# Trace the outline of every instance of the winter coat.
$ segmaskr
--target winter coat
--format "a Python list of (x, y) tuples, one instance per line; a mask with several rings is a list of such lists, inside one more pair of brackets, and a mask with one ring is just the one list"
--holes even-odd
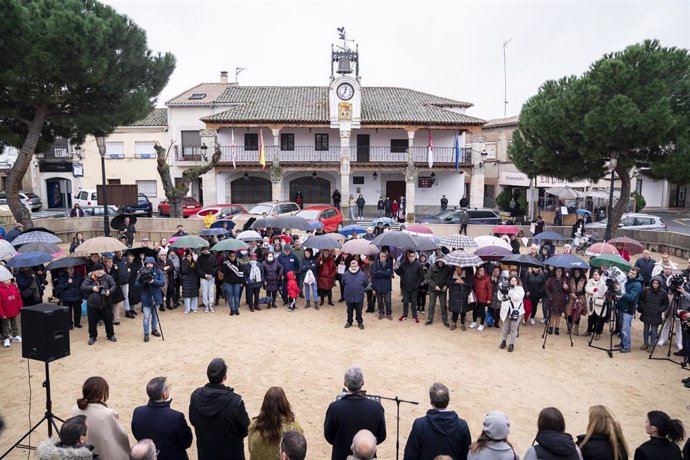
[(79, 409), (76, 405), (72, 408), (72, 412), (71, 416), (84, 415), (87, 417), (88, 429), (86, 439), (86, 443), (94, 446), (94, 452), (99, 455), (102, 460), (129, 460), (130, 443), (126, 430), (119, 420), (118, 414), (112, 409), (100, 403), (95, 403), (89, 403), (84, 410)]
[(391, 213), (396, 214), (399, 208), (399, 203), (398, 205), (397, 201), (393, 201), (391, 205), (390, 204), (390, 209)]
[(365, 199), (362, 197), (358, 197), (356, 201), (356, 204), (358, 208), (364, 208), (365, 204)]
[(404, 460), (432, 460), (440, 455), (447, 455), (455, 459), (466, 459), (471, 441), (471, 435), (466, 421), (458, 417), (457, 413), (453, 411), (430, 409), (424, 417), (417, 418), (414, 422), (404, 450)]
[(545, 294), (545, 287), (547, 279), (546, 275), (542, 269), (537, 275), (537, 273), (529, 272), (525, 278), (524, 288), (526, 292), (530, 293), (530, 297), (537, 298), (543, 298)]
[(354, 197), (350, 197), (348, 200), (348, 207), (353, 208), (355, 207), (356, 203), (356, 201)]
[(482, 277), (476, 276), (475, 275), (473, 285), (473, 290), (475, 297), (477, 303), (482, 304), (487, 304), (491, 302), (492, 292), (492, 288), (490, 278), (488, 275), (484, 274)]
[[(88, 307), (93, 308), (103, 308), (111, 306), (111, 296), (116, 288), (116, 284), (110, 275), (105, 274), (99, 278), (96, 277), (95, 272), (91, 272), (84, 280), (81, 286), (82, 293), (86, 295), (87, 299)], [(94, 292), (92, 288), (97, 286), (103, 286), (110, 292), (110, 296), (102, 295), (98, 292)]]
[(40, 460), (76, 460), (97, 459), (101, 458), (93, 452), (93, 446), (85, 445), (78, 447), (66, 447), (61, 444), (58, 438), (44, 440), (40, 443), (36, 451), (37, 457)]
[(395, 273), (400, 276), (400, 281), (402, 289), (408, 291), (412, 291), (417, 290), (419, 286), (424, 280), (424, 271), (422, 265), (419, 260), (415, 260), (411, 263), (406, 259), (395, 269)]
[(470, 218), (469, 213), (465, 212), (462, 212), (459, 217), (459, 222), (461, 225), (465, 225), (469, 224), (470, 220)]
[(520, 243), (517, 238), (510, 240), (510, 244), (512, 249), (512, 253), (515, 254), (520, 254)]
[(548, 460), (555, 459), (580, 460), (579, 448), (575, 444), (571, 436), (566, 433), (546, 430), (538, 432), (535, 440), (538, 444), (531, 447), (526, 451), (524, 460)]
[(590, 278), (585, 286), (585, 290), (587, 297), (588, 314), (591, 315), (594, 313), (601, 315), (603, 311), (603, 302), (607, 289), (605, 282), (602, 278), (598, 282), (591, 278)]
[(130, 277), (130, 271), (128, 271), (128, 263), (127, 258), (123, 257), (118, 258), (113, 258), (113, 263), (117, 270), (116, 272), (117, 276), (113, 276), (114, 280), (118, 286), (128, 284)]
[(60, 295), (60, 299), (64, 302), (81, 302), (82, 298), (81, 285), (83, 284), (84, 278), (81, 274), (74, 272), (72, 276), (72, 283), (68, 282), (70, 278), (66, 272), (64, 272), (58, 277), (57, 284)]
[(372, 290), (378, 293), (387, 293), (392, 292), (392, 279), (394, 275), (393, 266), (393, 262), (388, 258), (384, 265), (378, 257), (371, 267)]
[(199, 287), (200, 285), (196, 270), (196, 264), (194, 263), (190, 264), (186, 257), (181, 261), (181, 282), (182, 298), (196, 298), (199, 294)]
[(499, 276), (495, 281), (492, 276), (490, 279), (492, 286), (492, 298), (490, 308), (497, 310), (501, 308), (501, 301), (499, 298), (499, 292), (498, 290), (499, 284), (502, 278)]
[[(660, 287), (658, 289), (654, 290), (651, 285), (643, 289), (639, 303), (640, 321), (656, 326), (662, 324), (662, 314), (666, 311), (669, 306), (669, 300), (667, 291)], [(653, 277), (651, 281), (658, 280), (661, 284), (661, 279), (658, 277)]]
[(283, 273), (286, 274), (291, 271), (297, 273), (299, 272), (299, 260), (297, 256), (291, 252), (290, 254), (286, 254), (283, 252), (276, 257), (277, 262), (281, 265), (283, 269)]
[(118, 287), (117, 280), (119, 276), (119, 271), (114, 264), (110, 270), (106, 268), (105, 272), (112, 277), (117, 287), (112, 291), (110, 300), (112, 304), (116, 304), (121, 302), (125, 299), (121, 289)]
[(521, 460), (516, 450), (511, 445), (504, 441), (489, 441), (482, 450), (475, 452), (470, 451), (467, 456), (467, 460)]
[(648, 284), (651, 280), (652, 274), (656, 261), (650, 257), (646, 261), (643, 256), (635, 262), (634, 266), (639, 268), (639, 274), (643, 279), (643, 283), (644, 285)]
[(300, 265), (299, 273), (305, 278), (308, 271), (311, 271), (316, 281), (317, 273), (316, 259), (313, 256), (309, 258), (303, 258)]
[(6, 284), (0, 281), (0, 318), (14, 318), (18, 316), (23, 305), (20, 293), (18, 287), (13, 283)]
[[(587, 281), (587, 279), (583, 276), (576, 280), (574, 277), (571, 277), (568, 282), (570, 295), (568, 301), (567, 312), (573, 312), (573, 314), (577, 314), (573, 309), (575, 306), (575, 302), (576, 300), (580, 302), (582, 306), (582, 308), (586, 308), (586, 293), (585, 289)], [(573, 298), (573, 293), (577, 297)], [(582, 310), (581, 314), (582, 313), (586, 310)]]
[(318, 273), (317, 276), (317, 287), (321, 290), (328, 290), (332, 289), (335, 283), (335, 277), (337, 272), (335, 262), (332, 256), (325, 258), (320, 256), (317, 260)]
[(135, 408), (132, 417), (131, 427), (133, 435), (137, 440), (146, 439), (151, 439), (160, 451), (158, 458), (162, 460), (188, 460), (186, 449), (191, 447), (193, 437), (191, 429), (187, 422), (183, 413), (170, 408), (172, 400), (162, 401), (155, 401), (149, 400), (148, 405)]
[(635, 451), (634, 456), (634, 460), (682, 460), (682, 455), (679, 446), (667, 438), (663, 438), (651, 437), (650, 439), (639, 446)]
[(344, 298), (347, 303), (359, 303), (363, 302), (366, 287), (368, 286), (369, 280), (366, 274), (361, 270), (357, 270), (357, 272), (353, 273), (348, 269), (342, 276), (341, 280), (344, 287)]
[(383, 210), (385, 209), (385, 205), (384, 200), (378, 200), (377, 205), (377, 210)]
[(244, 275), (241, 266), (237, 260), (233, 261), (227, 260), (220, 265), (220, 272), (223, 276), (223, 282), (229, 284), (244, 284)]
[(375, 436), (378, 444), (383, 443), (387, 437), (384, 409), (380, 402), (368, 399), (363, 392), (349, 393), (330, 404), (327, 410), (324, 423), (324, 436), (327, 442), (333, 446), (331, 460), (345, 460), (351, 452), (350, 448), (355, 434), (362, 429), (367, 429)]
[(446, 281), (448, 288), (448, 310), (454, 313), (463, 313), (468, 311), (468, 298), (473, 286), (473, 275), (465, 275), (462, 279), (465, 284), (458, 284), (455, 277), (454, 279), (455, 271), (454, 269), (449, 275)]
[(513, 309), (518, 309), (520, 315), (525, 315), (524, 302), (525, 290), (520, 286), (515, 286), (510, 289), (508, 293), (508, 299), (503, 300), (502, 294), (498, 294), (502, 297), (501, 302), (500, 317), (502, 321), (506, 321), (508, 317)]
[(242, 267), (243, 271), (245, 282), (248, 288), (261, 288), (265, 280), (265, 271), (262, 263), (256, 261), (256, 265), (259, 269), (261, 278), (259, 282), (251, 280), (251, 275), (252, 263), (251, 261)]
[(263, 437), (260, 431), (256, 430), (256, 418), (253, 418), (249, 428), (248, 442), (248, 446), (250, 454), (250, 460), (280, 460), (280, 441), (284, 433), (288, 431), (295, 431), (299, 433), (303, 433), (303, 429), (296, 420), (289, 422), (283, 418), (280, 430), (280, 438), (276, 441), (271, 441)]
[(618, 301), (616, 306), (621, 312), (633, 315), (635, 312), (639, 302), (640, 297), (642, 293), (644, 280), (640, 273), (637, 278), (633, 280), (627, 279), (625, 286), (625, 293)]
[(438, 265), (438, 260), (432, 264), (427, 272), (426, 277), (428, 283), (428, 287), (430, 291), (435, 291), (437, 287), (442, 290), (446, 287), (447, 280), (453, 269), (451, 266), (445, 264), (444, 262), (442, 266)]
[(70, 253), (71, 253), (75, 252), (76, 248), (84, 242), (84, 240), (79, 240), (73, 239), (70, 245), (69, 252)]
[(295, 274), (292, 270), (286, 274), (287, 280), (287, 287), (288, 297), (291, 299), (295, 299), (299, 296), (300, 290), (297, 282), (295, 278)]
[(247, 435), (250, 421), (241, 397), (235, 393), (234, 389), (221, 384), (210, 384), (210, 383), (193, 391), (190, 400), (189, 412), (190, 421), (195, 429), (197, 444), (198, 460), (245, 460), (243, 440)]
[(162, 288), (165, 284), (165, 275), (162, 270), (161, 270), (156, 267), (151, 268), (153, 276), (153, 283), (144, 283), (140, 282), (141, 270), (137, 275), (135, 286), (141, 290), (141, 301), (142, 307), (153, 308), (162, 304), (163, 300)]
[(619, 455), (618, 459), (614, 459), (613, 454), (613, 450), (609, 440), (608, 436), (604, 434), (594, 433), (583, 447), (581, 444), (585, 437), (585, 435), (579, 435), (577, 438), (577, 443), (580, 448), (583, 460), (628, 460), (628, 456), (622, 444), (619, 445)]
[(16, 280), (24, 305), (33, 305), (41, 302), (44, 291), (44, 285), (41, 278), (33, 268), (29, 271), (21, 270), (17, 273)]
[(277, 291), (280, 286), (280, 280), (284, 274), (282, 265), (274, 259), (273, 262), (264, 261), (262, 264), (265, 276), (264, 281), (267, 291)]
[(569, 288), (566, 283), (564, 288), (565, 277), (557, 278), (554, 276), (549, 276), (546, 282), (545, 289), (545, 293), (550, 307), (554, 313), (559, 314), (563, 313), (565, 310)]
[(202, 254), (197, 258), (196, 265), (197, 276), (204, 279), (205, 275), (210, 275), (215, 278), (218, 267), (218, 262), (215, 256), (209, 253), (210, 254)]

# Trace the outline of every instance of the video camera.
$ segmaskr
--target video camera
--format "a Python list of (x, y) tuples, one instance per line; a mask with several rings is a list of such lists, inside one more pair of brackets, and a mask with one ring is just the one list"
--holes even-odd
[(501, 294), (505, 296), (508, 295), (510, 288), (511, 288), (510, 283), (508, 279), (503, 278), (499, 281), (498, 285), (498, 289)]
[(674, 293), (678, 293), (680, 288), (684, 285), (686, 281), (684, 277), (681, 273), (678, 273), (671, 275), (668, 282), (669, 290)]
[(139, 273), (139, 278), (141, 283), (143, 284), (150, 283), (154, 278), (153, 273), (150, 269), (146, 268), (142, 268)]

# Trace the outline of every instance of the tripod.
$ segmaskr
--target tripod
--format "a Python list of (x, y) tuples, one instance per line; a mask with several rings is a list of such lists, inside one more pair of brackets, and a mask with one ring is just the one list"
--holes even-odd
[[(658, 337), (649, 355), (649, 359), (662, 360), (666, 360), (677, 364), (684, 368), (686, 367), (687, 361), (687, 357), (681, 362), (674, 360), (671, 356), (672, 345), (675, 334), (675, 330), (677, 319), (676, 311), (678, 310), (678, 306), (680, 299), (681, 293), (675, 292), (668, 311), (667, 320), (669, 315), (671, 316), (671, 320), (668, 339), (668, 348), (666, 356), (658, 357), (653, 356), (658, 344), (659, 339)], [(662, 325), (662, 332), (663, 330), (663, 323)]]
[(152, 308), (152, 315), (155, 315), (157, 322), (158, 328), (160, 331), (162, 340), (164, 341), (165, 340), (164, 335), (162, 328), (162, 326), (158, 312), (158, 306), (153, 305), (155, 306), (153, 307)]
[(381, 400), (387, 400), (396, 402), (397, 407), (396, 418), (396, 460), (400, 459), (399, 458), (400, 445), (399, 444), (399, 437), (400, 427), (399, 429), (400, 421), (400, 404), (405, 403), (414, 405), (418, 405), (419, 403), (414, 401), (410, 401), (399, 399), (397, 396), (393, 398), (376, 395), (368, 395), (368, 397), (373, 398), (377, 398)]
[[(550, 307), (547, 316), (546, 321), (544, 325), (544, 329), (542, 335), (543, 340), (542, 349), (545, 349), (546, 342), (549, 334), (547, 334), (548, 329), (550, 325), (551, 316), (553, 311), (553, 307)], [(572, 328), (569, 328), (569, 332), (568, 333), (570, 341), (572, 347), (574, 346), (572, 338)], [(567, 322), (567, 317), (566, 319), (566, 324)]]
[(52, 412), (52, 403), (50, 387), (49, 366), (49, 362), (44, 362), (45, 366), (45, 380), (42, 384), (46, 392), (46, 411), (43, 417), (9, 449), (0, 456), (0, 459), (5, 458), (10, 452), (16, 448), (35, 450), (34, 446), (22, 444), (25, 438), (29, 437), (45, 420), (48, 424), (48, 435), (51, 439), (53, 435), (53, 429), (59, 433), (59, 429), (55, 421), (56, 420), (63, 422), (65, 421), (55, 416)]
[[(609, 292), (607, 291), (604, 304), (602, 308), (602, 315), (597, 320), (594, 333), (592, 335), (589, 341), (589, 347), (601, 350), (606, 351), (609, 357), (613, 359), (613, 338), (616, 325), (616, 311), (613, 307), (613, 299), (616, 293)], [(603, 332), (603, 324), (600, 323), (607, 322), (606, 318), (608, 318), (609, 326), (610, 339), (608, 348), (600, 347), (592, 344), (595, 336), (600, 328)]]

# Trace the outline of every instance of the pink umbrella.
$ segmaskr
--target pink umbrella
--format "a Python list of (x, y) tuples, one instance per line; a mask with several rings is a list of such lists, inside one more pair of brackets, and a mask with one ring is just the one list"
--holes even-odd
[(420, 236), (425, 237), (433, 237), (433, 231), (429, 227), (422, 225), (411, 225), (403, 231), (412, 235)]
[(494, 227), (491, 231), (492, 234), (506, 235), (517, 234), (521, 231), (520, 230), (517, 226), (507, 225), (501, 225)]
[(616, 247), (610, 244), (606, 243), (596, 243), (588, 247), (584, 254), (591, 256), (597, 256), (605, 254), (616, 255), (620, 255)]

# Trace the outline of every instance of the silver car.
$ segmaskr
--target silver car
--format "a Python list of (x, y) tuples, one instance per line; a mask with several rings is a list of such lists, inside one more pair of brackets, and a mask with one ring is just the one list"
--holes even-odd
[[(667, 226), (660, 217), (648, 214), (638, 213), (626, 213), (622, 215), (618, 228), (622, 229), (641, 230), (654, 230), (663, 231), (667, 230)], [(606, 228), (607, 223), (607, 219), (603, 219), (603, 220), (584, 225), (586, 229), (601, 229)]]

